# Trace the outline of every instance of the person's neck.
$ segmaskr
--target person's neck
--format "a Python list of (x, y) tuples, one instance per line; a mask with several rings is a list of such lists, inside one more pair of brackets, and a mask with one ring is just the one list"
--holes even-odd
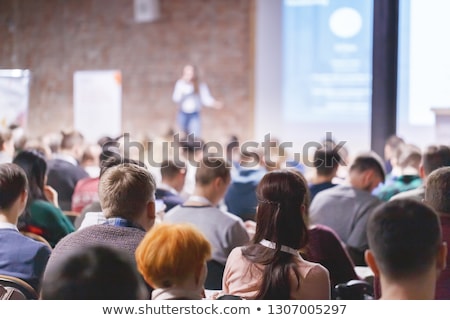
[[(210, 190), (206, 188), (196, 187), (194, 190), (193, 195), (192, 193), (193, 198), (197, 197), (201, 197), (210, 202), (211, 205), (217, 205), (218, 201), (217, 196)], [(185, 205), (192, 206), (205, 206), (205, 201), (201, 201), (190, 198), (185, 203)]]
[(312, 183), (314, 184), (331, 183), (333, 179), (336, 176), (321, 176), (317, 175), (312, 179)]
[(17, 225), (18, 220), (17, 215), (15, 216), (9, 212), (5, 211), (0, 211), (0, 222), (9, 223), (16, 225)]
[(437, 276), (435, 270), (432, 270), (424, 275), (416, 277), (412, 279), (408, 279), (401, 281), (389, 280), (381, 277), (380, 281), (382, 293), (380, 300), (431, 300), (435, 299), (435, 289)]
[(161, 186), (162, 184), (163, 188), (167, 188), (170, 190), (167, 190), (175, 193), (178, 194), (181, 192), (182, 188), (181, 189), (177, 187), (177, 184), (170, 180), (164, 179), (161, 180)]

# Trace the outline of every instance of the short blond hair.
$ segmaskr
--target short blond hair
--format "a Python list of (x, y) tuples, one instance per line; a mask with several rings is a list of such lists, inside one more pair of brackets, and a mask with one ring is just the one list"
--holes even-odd
[(159, 288), (166, 288), (180, 283), (193, 274), (203, 264), (211, 258), (211, 245), (204, 235), (193, 225), (186, 223), (175, 224), (161, 223), (154, 226), (146, 235), (136, 250), (136, 255), (137, 268), (147, 282), (152, 286)]
[(99, 188), (99, 198), (102, 209), (106, 217), (121, 217), (132, 221), (140, 215), (150, 201), (154, 201), (154, 196), (156, 188), (156, 184), (154, 178), (147, 169), (131, 163), (125, 163), (108, 168), (100, 177)]

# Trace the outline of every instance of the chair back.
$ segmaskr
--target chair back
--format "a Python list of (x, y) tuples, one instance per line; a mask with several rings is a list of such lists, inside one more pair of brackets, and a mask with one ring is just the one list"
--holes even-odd
[(334, 295), (333, 299), (338, 300), (370, 300), (374, 299), (373, 287), (368, 281), (362, 280), (351, 280), (345, 283), (337, 284), (334, 289)]
[(221, 290), (222, 288), (222, 280), (225, 266), (222, 264), (214, 260), (209, 260), (207, 263), (207, 277), (204, 285), (205, 289), (212, 290)]
[(2, 300), (36, 300), (39, 298), (37, 293), (32, 286), (23, 280), (16, 277), (5, 275), (0, 275), (0, 296)]
[(28, 237), (39, 242), (41, 242), (48, 246), (51, 250), (53, 249), (49, 242), (43, 237), (42, 236), (32, 232), (25, 231), (21, 231), (21, 232), (23, 235)]

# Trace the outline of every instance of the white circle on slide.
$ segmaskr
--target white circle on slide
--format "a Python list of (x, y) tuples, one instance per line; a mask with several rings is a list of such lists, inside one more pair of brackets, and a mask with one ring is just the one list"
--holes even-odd
[(350, 38), (354, 36), (359, 33), (362, 27), (362, 18), (359, 12), (352, 8), (348, 7), (343, 7), (334, 11), (331, 15), (329, 19), (329, 26), (332, 32), (337, 36), (343, 38)]

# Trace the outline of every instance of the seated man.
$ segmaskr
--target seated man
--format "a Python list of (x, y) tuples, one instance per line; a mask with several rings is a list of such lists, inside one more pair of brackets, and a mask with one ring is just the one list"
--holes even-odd
[[(438, 168), (427, 177), (425, 196), (425, 202), (438, 212), (441, 224), (443, 240), (448, 244), (450, 244), (450, 166)], [(436, 299), (443, 299), (450, 300), (450, 257), (448, 254), (447, 259), (447, 266), (438, 278), (436, 290)]]
[(366, 224), (372, 210), (382, 202), (370, 193), (385, 179), (384, 163), (381, 158), (374, 152), (360, 153), (354, 160), (349, 171), (349, 184), (336, 186), (318, 193), (311, 204), (310, 211), (310, 222), (313, 224), (321, 224), (329, 227), (335, 231), (340, 239), (343, 241), (355, 265), (360, 266), (365, 265), (364, 258), (364, 252), (368, 247), (366, 233)]
[(426, 149), (422, 154), (422, 158), (421, 163), (419, 169), (419, 173), (422, 180), (422, 184), (416, 188), (406, 191), (401, 192), (393, 196), (390, 200), (405, 198), (410, 198), (415, 199), (419, 201), (423, 201), (425, 194), (425, 187), (427, 180), (428, 175), (435, 170), (441, 167), (450, 166), (450, 147), (443, 145), (429, 145)]
[(376, 277), (380, 279), (381, 291), (381, 299), (388, 299), (392, 300), (409, 299), (413, 300), (434, 299), (435, 295), (436, 281), (446, 265), (447, 246), (442, 240), (441, 230), (438, 216), (432, 208), (417, 201), (408, 199), (402, 199), (388, 202), (381, 205), (372, 213), (367, 225), (367, 233), (370, 249), (366, 251), (365, 259)]
[(406, 191), (415, 189), (422, 185), (422, 180), (419, 174), (419, 169), (422, 155), (420, 149), (413, 145), (409, 144), (404, 144), (398, 148), (396, 153), (392, 161), (393, 166), (390, 180), (372, 192), (383, 201), (387, 201), (396, 194)]
[(315, 169), (316, 174), (309, 186), (310, 194), (310, 201), (312, 201), (316, 194), (321, 191), (337, 186), (333, 181), (337, 174), (341, 160), (341, 158), (338, 151), (333, 148), (320, 148), (315, 151), (313, 164)]
[(246, 244), (249, 240), (249, 235), (241, 218), (228, 212), (223, 211), (217, 207), (226, 192), (230, 179), (230, 170), (226, 163), (223, 159), (215, 158), (212, 159), (205, 157), (200, 163), (196, 173), (196, 183), (193, 195), (188, 198), (183, 204), (174, 208), (165, 214), (164, 221), (171, 223), (180, 223), (184, 222), (191, 223), (204, 233), (206, 237), (213, 247), (212, 256), (212, 260), (224, 267), (229, 254), (233, 248)]
[(18, 217), (24, 211), (27, 201), (27, 179), (25, 173), (19, 166), (10, 163), (0, 164), (0, 274), (19, 278), (30, 284), (38, 293), (40, 289), (41, 279), (51, 252), (51, 249), (45, 244), (34, 240), (21, 234), (17, 228)]
[(152, 227), (155, 221), (155, 181), (147, 169), (131, 163), (112, 166), (101, 174), (99, 185), (99, 198), (106, 220), (103, 224), (93, 225), (70, 234), (59, 241), (51, 255), (45, 275), (47, 275), (47, 271), (53, 264), (57, 263), (74, 250), (94, 245), (101, 245), (113, 247), (122, 250), (134, 261), (135, 250), (147, 231)]
[(52, 159), (48, 161), (48, 184), (56, 190), (58, 194), (58, 203), (63, 211), (70, 211), (72, 204), (72, 198), (75, 187), (78, 181), (89, 176), (87, 172), (78, 164), (81, 157), (83, 150), (84, 137), (79, 132), (75, 131), (67, 134), (64, 133), (61, 142), (59, 152), (54, 155)]
[(156, 190), (156, 199), (163, 201), (166, 207), (164, 212), (166, 212), (178, 205), (183, 203), (185, 199), (181, 197), (180, 193), (182, 192), (184, 186), (186, 175), (186, 167), (184, 163), (178, 163), (182, 166), (178, 166), (175, 162), (171, 160), (163, 160), (161, 164), (161, 182)]
[(251, 152), (243, 149), (239, 161), (235, 171), (232, 172), (231, 181), (224, 198), (225, 203), (229, 212), (241, 217), (244, 221), (249, 220), (255, 221), (256, 208), (257, 206), (256, 189), (258, 184), (266, 172), (266, 169), (261, 165), (263, 160), (258, 152)]

